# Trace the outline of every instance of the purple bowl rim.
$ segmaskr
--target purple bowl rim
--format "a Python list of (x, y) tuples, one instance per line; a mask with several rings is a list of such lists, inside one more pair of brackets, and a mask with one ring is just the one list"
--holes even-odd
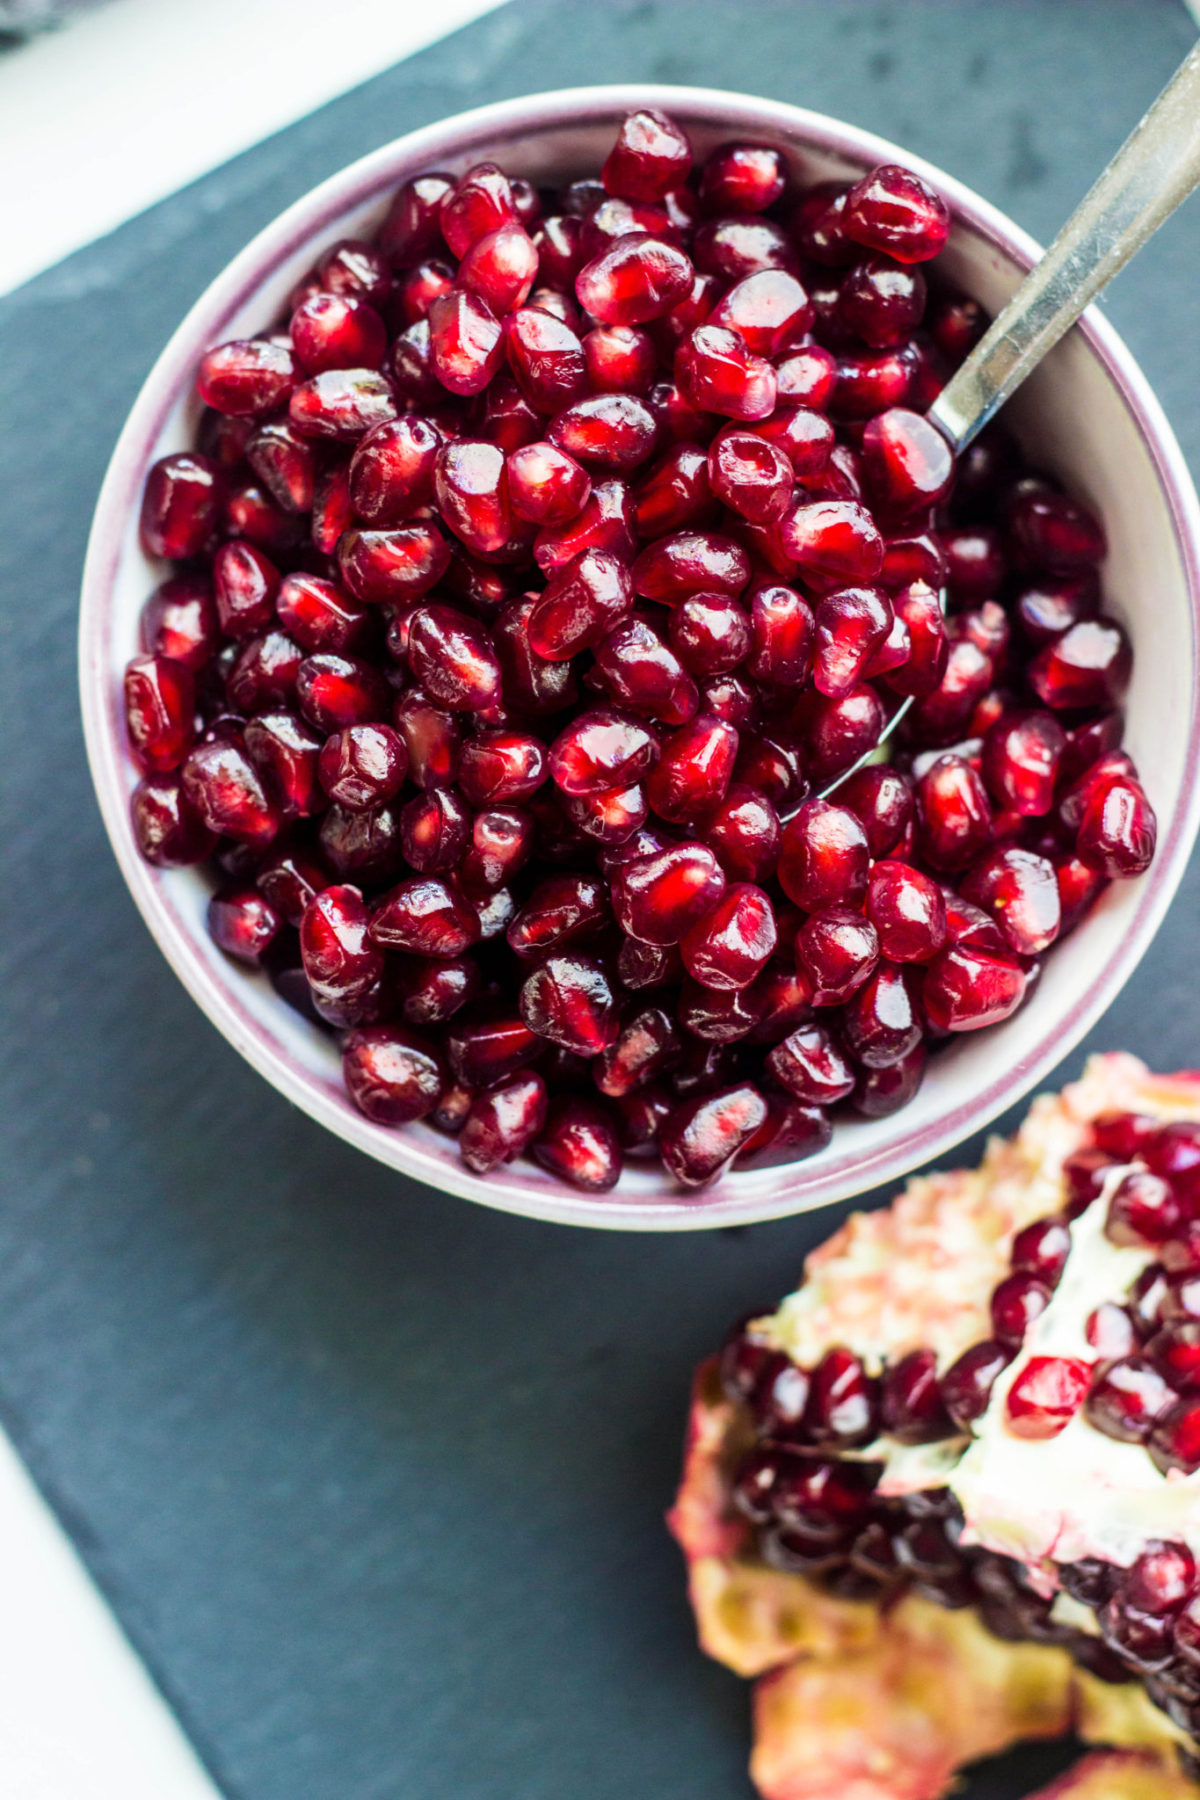
[[(217, 1029), (277, 1090), (328, 1129), (391, 1168), (436, 1189), (526, 1216), (617, 1230), (690, 1230), (764, 1221), (818, 1208), (903, 1176), (951, 1148), (1021, 1098), (1074, 1046), (1124, 986), (1151, 942), (1181, 878), (1200, 822), (1200, 787), (1184, 785), (1121, 947), (1037, 1047), (963, 1104), (868, 1153), (854, 1152), (814, 1170), (804, 1161), (764, 1172), (772, 1186), (738, 1197), (721, 1183), (703, 1197), (587, 1198), (514, 1164), (522, 1179), (511, 1184), (442, 1164), (402, 1134), (366, 1120), (266, 1039), (232, 987), (218, 980), (195, 953), (189, 934), (133, 842), (127, 807), (128, 757), (107, 665), (98, 655), (110, 628), (112, 590), (141, 481), (165, 420), (190, 382), (198, 354), (276, 268), (346, 212), (384, 195), (414, 160), (463, 155), (474, 145), (571, 125), (604, 124), (635, 106), (674, 108), (691, 120), (739, 132), (770, 131), (854, 166), (898, 160), (928, 179), (947, 198), (956, 221), (1022, 268), (1042, 254), (1040, 246), (996, 208), (938, 167), (872, 133), (801, 107), (719, 90), (657, 84), (622, 84), (559, 90), (496, 103), (418, 129), (364, 156), (305, 194), (261, 230), (200, 295), (154, 363), (121, 431), (97, 503), (84, 569), (79, 634), (79, 677), (88, 761), (108, 836), (135, 903), (172, 968)], [(1191, 603), (1193, 658), (1187, 767), (1200, 763), (1200, 633), (1200, 505), (1179, 447), (1150, 385), (1114, 328), (1091, 307), (1078, 327), (1134, 421), (1166, 501)]]

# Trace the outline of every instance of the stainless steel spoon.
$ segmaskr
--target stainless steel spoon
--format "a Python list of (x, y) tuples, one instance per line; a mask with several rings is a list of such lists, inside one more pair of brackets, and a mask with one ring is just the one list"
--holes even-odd
[[(1200, 44), (1196, 45), (986, 333), (947, 384), (927, 414), (958, 452), (964, 449), (1105, 286), (1200, 183)], [(864, 765), (875, 760), (913, 703), (906, 699), (884, 728), (877, 745), (821, 791), (824, 798)]]

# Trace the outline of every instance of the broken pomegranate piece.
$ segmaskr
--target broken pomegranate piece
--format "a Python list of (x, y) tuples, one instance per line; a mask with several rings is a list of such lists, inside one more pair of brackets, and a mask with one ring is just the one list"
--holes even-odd
[[(1088, 1759), (1046, 1794), (1196, 1795), (1200, 1725), (1200, 1296), (1189, 1216), (1125, 1207), (1114, 1235), (1112, 1205), (1128, 1181), (1189, 1182), (1184, 1146), (1200, 1142), (1200, 1074), (1156, 1078), (1130, 1056), (1095, 1057), (1079, 1083), (1037, 1101), (1012, 1142), (992, 1141), (980, 1168), (915, 1179), (888, 1210), (853, 1217), (807, 1260), (804, 1283), (773, 1313), (744, 1320), (697, 1376), (684, 1479), (669, 1522), (688, 1559), (690, 1590), (704, 1647), (740, 1673), (758, 1677), (752, 1774), (765, 1800), (938, 1799), (966, 1762), (1021, 1740), (1069, 1731), (1131, 1752)], [(1098, 1178), (1079, 1193), (1083, 1160)]]

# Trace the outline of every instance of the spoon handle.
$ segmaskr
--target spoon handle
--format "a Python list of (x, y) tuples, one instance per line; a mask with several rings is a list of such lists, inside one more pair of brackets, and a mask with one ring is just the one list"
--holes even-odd
[(968, 444), (1102, 289), (1200, 182), (1200, 47), (1196, 45), (977, 346), (947, 384), (927, 415), (959, 451)]

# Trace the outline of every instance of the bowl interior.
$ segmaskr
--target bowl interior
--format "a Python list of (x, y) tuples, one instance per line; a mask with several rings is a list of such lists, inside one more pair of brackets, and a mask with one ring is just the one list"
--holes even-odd
[[(727, 1176), (705, 1197), (680, 1196), (657, 1168), (630, 1162), (615, 1193), (594, 1199), (570, 1191), (525, 1159), (479, 1179), (463, 1168), (453, 1142), (423, 1124), (398, 1130), (374, 1125), (352, 1108), (343, 1091), (336, 1045), (287, 1007), (264, 980), (230, 964), (208, 938), (204, 915), (211, 887), (198, 872), (151, 870), (137, 855), (127, 817), (135, 774), (125, 752), (119, 701), (121, 671), (136, 649), (139, 608), (163, 572), (140, 551), (135, 523), (142, 479), (152, 460), (189, 442), (198, 410), (190, 387), (196, 360), (207, 344), (269, 327), (317, 248), (339, 236), (370, 234), (398, 182), (431, 166), (460, 172), (487, 155), (538, 183), (595, 171), (623, 113), (638, 102), (666, 105), (686, 124), (700, 154), (734, 134), (783, 145), (806, 180), (850, 174), (883, 159), (925, 165), (882, 141), (798, 109), (693, 90), (588, 90), (501, 105), (399, 141), (318, 189), (262, 234), (201, 299), (159, 361), (123, 434), (101, 499), (86, 574), (81, 636), (81, 672), (89, 751), (108, 829), (133, 895), (176, 971), (221, 1030), (272, 1083), (317, 1119), (376, 1158), (433, 1185), (503, 1208), (576, 1223), (646, 1229), (709, 1227), (804, 1211), (890, 1179), (945, 1150), (1019, 1097), (1073, 1046), (1126, 979), (1165, 911), (1196, 830), (1196, 799), (1186, 778), (1197, 753), (1197, 508), (1179, 453), (1143, 380), (1111, 330), (1095, 319), (1071, 334), (1035, 373), (1010, 409), (1011, 423), (1038, 460), (1103, 515), (1111, 547), (1104, 574), (1107, 606), (1128, 625), (1136, 650), (1126, 738), (1160, 817), (1159, 858), (1146, 878), (1111, 886), (1086, 922), (1049, 957), (1031, 1003), (999, 1029), (958, 1040), (935, 1057), (918, 1097), (893, 1119), (842, 1122), (826, 1152), (804, 1162)], [(952, 277), (994, 311), (1012, 291), (1037, 250), (1002, 218), (936, 170), (925, 170), (955, 209), (955, 229), (943, 263)]]

